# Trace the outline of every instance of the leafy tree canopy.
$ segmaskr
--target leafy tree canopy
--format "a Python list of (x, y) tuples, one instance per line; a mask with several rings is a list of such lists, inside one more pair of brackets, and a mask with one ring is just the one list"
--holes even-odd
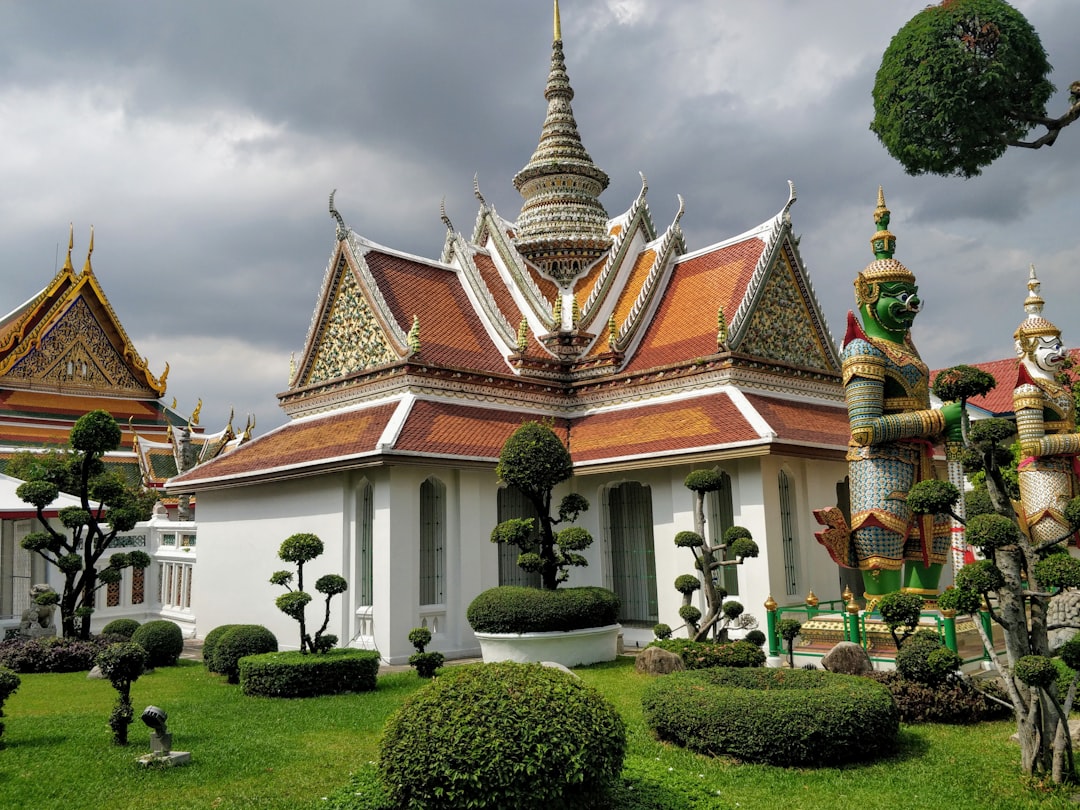
[[(1025, 17), (1003, 0), (945, 0), (918, 13), (896, 34), (884, 53), (873, 90), (875, 115), (870, 127), (891, 155), (913, 176), (926, 173), (971, 178), (1004, 153), (1009, 146), (1039, 147), (1052, 144), (1060, 130), (1080, 116), (1080, 84), (1074, 83), (1070, 110), (1059, 119), (1047, 118), (1046, 106), (1055, 89), (1047, 77), (1052, 69), (1039, 37)], [(1023, 139), (1037, 126), (1047, 127), (1044, 135), (1029, 143)]]

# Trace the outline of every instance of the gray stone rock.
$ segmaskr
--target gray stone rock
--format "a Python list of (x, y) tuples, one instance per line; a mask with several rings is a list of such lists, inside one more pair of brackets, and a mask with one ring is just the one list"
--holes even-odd
[(89, 672), (86, 679), (104, 679), (104, 676), (99, 666), (94, 666)]
[(860, 645), (849, 641), (840, 641), (822, 659), (822, 666), (828, 671), (842, 674), (859, 675), (865, 675), (873, 670), (873, 666), (868, 654)]
[(662, 675), (677, 671), (681, 671), (687, 668), (679, 655), (657, 647), (648, 647), (636, 656), (635, 667), (637, 672), (653, 675)]

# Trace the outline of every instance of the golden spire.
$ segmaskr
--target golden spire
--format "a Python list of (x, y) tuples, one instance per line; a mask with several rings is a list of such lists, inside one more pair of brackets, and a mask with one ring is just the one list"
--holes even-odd
[(553, 41), (561, 41), (561, 26), (558, 0), (554, 0), (554, 30)]
[(74, 272), (74, 270), (71, 259), (71, 254), (73, 247), (73, 223), (69, 223), (69, 240), (65, 264), (62, 269), (69, 272)]
[(91, 257), (94, 247), (94, 229), (91, 224), (89, 246), (86, 260), (82, 272), (85, 274), (92, 274)]

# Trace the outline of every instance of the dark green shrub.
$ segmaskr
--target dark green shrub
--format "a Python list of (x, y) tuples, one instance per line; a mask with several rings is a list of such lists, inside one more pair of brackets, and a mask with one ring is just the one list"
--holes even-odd
[(618, 622), (619, 599), (612, 591), (597, 587), (562, 588), (554, 591), (516, 586), (500, 586), (483, 592), (474, 599), (467, 611), (468, 622), (474, 631), (485, 633), (512, 633), (565, 631), (607, 626)]
[(380, 747), (379, 766), (382, 780), (396, 807), (435, 808), (517, 808), (521, 810), (604, 807), (606, 789), (620, 774), (626, 748), (626, 728), (618, 713), (600, 694), (569, 674), (537, 664), (498, 663), (451, 668), (429, 685), (410, 696), (388, 723)]
[(962, 662), (958, 654), (944, 646), (934, 632), (925, 633), (921, 631), (909, 639), (897, 653), (895, 663), (897, 670), (905, 679), (933, 687), (942, 684), (960, 668)]
[(757, 629), (747, 631), (744, 640), (757, 646), (760, 648), (763, 647), (767, 640), (767, 638), (764, 632)]
[(676, 672), (648, 683), (641, 699), (645, 721), (661, 738), (700, 753), (729, 755), (745, 761), (778, 765), (830, 765), (871, 760), (893, 751), (900, 721), (895, 704), (887, 688), (869, 679), (814, 670), (714, 668), (709, 670)]
[[(877, 671), (869, 673), (869, 677), (888, 688), (897, 706), (901, 722), (910, 724), (928, 722), (961, 725), (1002, 718), (1012, 713), (1008, 708), (987, 698), (983, 691), (966, 678), (951, 678), (934, 686), (907, 679), (898, 671)], [(996, 689), (995, 696), (1004, 697)], [(987, 681), (987, 692), (992, 689)]]
[(128, 618), (120, 618), (108, 622), (100, 631), (101, 635), (127, 638), (129, 640), (135, 631), (140, 627), (140, 623), (136, 620)]
[(673, 631), (669, 624), (663, 623), (657, 623), (653, 628), (654, 636), (658, 639), (666, 639), (671, 637)]
[(716, 667), (759, 667), (765, 664), (766, 656), (760, 647), (747, 640), (726, 643), (698, 642), (681, 638), (666, 638), (648, 644), (675, 653), (681, 657), (687, 669), (700, 669)]
[(144, 648), (148, 655), (148, 666), (152, 668), (162, 666), (172, 666), (176, 664), (183, 649), (183, 635), (180, 627), (173, 622), (166, 620), (153, 620), (142, 625), (133, 633), (131, 640)]
[(375, 690), (380, 658), (376, 651), (339, 648), (330, 650), (320, 655), (305, 654), (299, 651), (275, 652), (243, 657), (239, 663), (239, 679), (244, 695), (268, 697), (309, 697), (323, 695)]
[(208, 671), (221, 674), (215, 667), (214, 654), (221, 637), (231, 629), (238, 626), (237, 624), (225, 624), (214, 628), (208, 632), (203, 641), (202, 654), (204, 664)]
[[(4, 718), (3, 706), (7, 699), (12, 694), (16, 692), (21, 683), (21, 680), (16, 673), (9, 669), (0, 667), (0, 718)], [(0, 738), (2, 738), (4, 727), (4, 723), (0, 719)]]
[(106, 638), (94, 638), (87, 640), (57, 637), (45, 638), (29, 638), (17, 637), (0, 642), (0, 667), (5, 667), (20, 673), (61, 672), (87, 671), (93, 667), (96, 656), (112, 642)]
[(1053, 658), (1052, 660), (1057, 672), (1057, 690), (1060, 702), (1064, 705), (1069, 690), (1076, 678), (1077, 672), (1064, 661), (1060, 658)]
[(1051, 659), (1045, 656), (1037, 655), (1026, 655), (1017, 660), (1014, 666), (1014, 673), (1019, 680), (1030, 686), (1042, 688), (1046, 688), (1057, 679), (1058, 673)]
[(218, 638), (213, 650), (213, 664), (210, 671), (225, 675), (229, 683), (234, 684), (239, 683), (239, 660), (246, 656), (278, 651), (278, 641), (272, 632), (262, 625), (241, 624), (233, 626)]

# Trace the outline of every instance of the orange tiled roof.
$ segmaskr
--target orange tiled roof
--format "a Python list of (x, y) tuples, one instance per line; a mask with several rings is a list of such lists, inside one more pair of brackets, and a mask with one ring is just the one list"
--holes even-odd
[(846, 407), (841, 404), (833, 406), (806, 403), (747, 393), (746, 398), (754, 408), (777, 434), (777, 440), (835, 446), (839, 448), (847, 447), (850, 436), (850, 424)]
[[(445, 455), (482, 459), (490, 461), (497, 460), (503, 444), (520, 425), (537, 417), (515, 411), (456, 405), (449, 403), (420, 400), (415, 403), (394, 446), (395, 452)], [(557, 425), (554, 429), (565, 443), (566, 437), (565, 425)]]
[(679, 401), (612, 411), (586, 416), (573, 422), (570, 435), (570, 450), (575, 463), (651, 454), (660, 454), (711, 448), (726, 444), (754, 441), (761, 438), (725, 393)]
[(656, 259), (656, 252), (650, 248), (641, 252), (636, 258), (630, 273), (621, 291), (613, 312), (617, 327), (621, 329), (627, 318)]
[(601, 260), (596, 262), (586, 275), (577, 281), (574, 291), (579, 304), (583, 306), (591, 294), (596, 284), (605, 265), (605, 261)]
[(333, 413), (320, 418), (295, 421), (249, 442), (172, 480), (178, 483), (193, 483), (228, 476), (237, 476), (284, 468), (301, 467), (331, 460), (357, 456), (374, 451), (376, 443), (398, 404), (389, 403), (365, 409)]
[(428, 362), (440, 366), (494, 372), (507, 372), (507, 364), (482, 325), (455, 272), (373, 249), (364, 258), (399, 327), (407, 333), (410, 329), (414, 315), (419, 317), (421, 349), (417, 362)]
[(543, 276), (530, 265), (526, 263), (526, 269), (530, 276), (536, 284), (545, 300), (554, 301), (559, 292), (557, 285), (553, 282)]
[(641, 342), (627, 366), (629, 371), (638, 371), (715, 354), (717, 350), (717, 313), (721, 305), (729, 318), (733, 316), (743, 297), (750, 279), (764, 249), (764, 242), (755, 237), (677, 263), (657, 310)]

